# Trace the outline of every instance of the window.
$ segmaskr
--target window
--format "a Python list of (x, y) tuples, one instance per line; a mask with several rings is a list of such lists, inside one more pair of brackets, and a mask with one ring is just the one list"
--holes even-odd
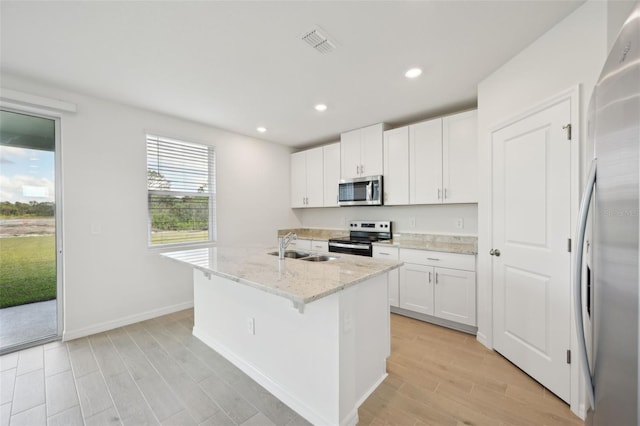
[(215, 241), (215, 151), (214, 147), (147, 135), (147, 179), (149, 218), (149, 242), (152, 247), (172, 244)]

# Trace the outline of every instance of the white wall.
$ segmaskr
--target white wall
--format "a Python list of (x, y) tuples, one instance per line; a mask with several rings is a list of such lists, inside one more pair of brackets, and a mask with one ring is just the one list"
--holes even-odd
[[(63, 113), (61, 119), (61, 140), (63, 187), (64, 291), (64, 337), (77, 337), (189, 306), (194, 302), (191, 268), (160, 258), (157, 250), (150, 250), (147, 245), (146, 151), (145, 132), (213, 145), (217, 152), (217, 230), (219, 243), (275, 243), (277, 228), (298, 226), (299, 222), (289, 208), (289, 148), (242, 136), (199, 124), (35, 83), (16, 76), (2, 74), (2, 87), (77, 104), (77, 113)], [(100, 234), (92, 234), (92, 226), (101, 228)]]
[[(372, 207), (348, 207), (305, 209), (294, 210), (304, 227), (321, 228), (347, 229), (347, 222), (351, 220), (393, 220), (393, 233), (420, 233), (466, 235), (477, 235), (477, 204), (456, 204), (451, 205), (390, 206)], [(462, 218), (464, 227), (460, 229), (456, 227), (457, 218)], [(412, 218), (415, 218), (415, 226), (412, 226)]]

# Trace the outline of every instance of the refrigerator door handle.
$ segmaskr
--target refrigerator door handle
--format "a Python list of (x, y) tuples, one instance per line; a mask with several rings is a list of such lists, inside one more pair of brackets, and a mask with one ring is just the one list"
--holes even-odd
[(591, 407), (595, 408), (594, 395), (594, 390), (588, 360), (583, 323), (582, 290), (583, 243), (584, 244), (587, 220), (590, 205), (596, 181), (596, 159), (594, 158), (591, 163), (589, 172), (580, 205), (576, 234), (576, 252), (573, 275), (574, 279), (573, 284), (575, 322), (578, 340), (578, 354), (582, 372), (585, 381), (588, 399)]

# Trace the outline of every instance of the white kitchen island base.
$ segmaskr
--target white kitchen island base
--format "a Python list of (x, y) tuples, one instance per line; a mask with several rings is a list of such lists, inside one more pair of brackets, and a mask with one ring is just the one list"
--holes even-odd
[(358, 421), (358, 408), (386, 377), (386, 359), (390, 353), (390, 339), (387, 273), (380, 274), (304, 305), (302, 312), (290, 300), (223, 277), (194, 270), (194, 335), (223, 356), (307, 420), (315, 425), (355, 425)]

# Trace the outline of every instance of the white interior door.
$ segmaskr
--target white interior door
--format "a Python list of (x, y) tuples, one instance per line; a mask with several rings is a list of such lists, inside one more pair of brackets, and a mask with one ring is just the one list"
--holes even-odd
[(531, 114), (492, 134), (493, 178), (492, 238), (494, 250), (500, 250), (493, 257), (493, 285), (494, 345), (495, 349), (562, 399), (570, 401), (570, 368), (567, 362), (567, 351), (570, 347), (570, 254), (567, 247), (570, 234), (570, 142), (563, 128), (571, 119), (570, 100), (567, 99)]

